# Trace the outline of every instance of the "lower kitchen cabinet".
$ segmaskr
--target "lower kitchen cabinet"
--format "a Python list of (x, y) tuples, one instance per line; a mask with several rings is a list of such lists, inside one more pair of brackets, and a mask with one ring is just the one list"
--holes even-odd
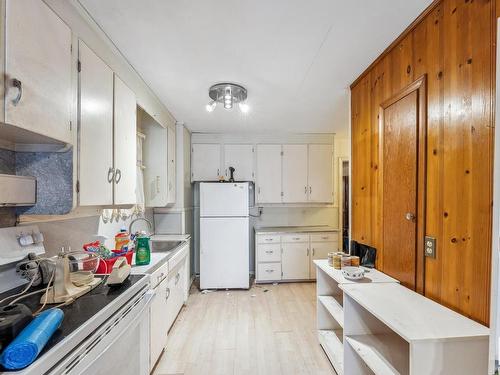
[(282, 266), (282, 280), (296, 280), (309, 279), (309, 243), (282, 243), (282, 258), (281, 262)]
[(293, 233), (289, 232), (264, 234), (257, 232), (255, 239), (256, 249), (255, 253), (256, 257), (255, 262), (256, 266), (256, 282), (267, 283), (271, 282), (301, 280), (316, 280), (316, 270), (313, 261), (317, 259), (326, 259), (329, 252), (334, 252), (339, 251), (339, 234), (335, 231), (328, 232), (308, 232)]
[(168, 279), (166, 278), (156, 287), (155, 292), (156, 292), (151, 305), (151, 323), (150, 345), (151, 367), (156, 363), (167, 343), (167, 336), (169, 328), (168, 322), (164, 316), (164, 312), (168, 310), (168, 294), (169, 286)]
[(310, 250), (311, 252), (309, 270), (310, 268), (310, 279), (316, 279), (316, 267), (313, 261), (319, 259), (325, 259), (328, 257), (328, 253), (335, 252), (339, 251), (338, 232), (334, 234), (338, 241), (313, 242), (311, 237), (311, 241)]
[(164, 319), (169, 329), (173, 324), (184, 303), (184, 284), (185, 286), (184, 278), (185, 280), (184, 272), (185, 268), (183, 262), (177, 266), (177, 268), (169, 272), (167, 292), (166, 298), (167, 302), (166, 315), (165, 313)]
[(151, 274), (151, 288), (156, 292), (150, 308), (151, 313), (150, 328), (150, 367), (152, 370), (160, 357), (167, 344), (168, 331), (170, 330), (188, 297), (190, 284), (189, 255), (190, 244), (188, 240), (185, 245), (180, 249), (163, 265)]

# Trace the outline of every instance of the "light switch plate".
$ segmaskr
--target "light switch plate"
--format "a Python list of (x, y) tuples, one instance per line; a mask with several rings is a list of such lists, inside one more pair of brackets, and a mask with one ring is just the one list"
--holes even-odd
[(428, 257), (432, 258), (436, 258), (436, 240), (434, 237), (426, 236), (425, 237), (425, 241), (424, 246), (425, 256)]

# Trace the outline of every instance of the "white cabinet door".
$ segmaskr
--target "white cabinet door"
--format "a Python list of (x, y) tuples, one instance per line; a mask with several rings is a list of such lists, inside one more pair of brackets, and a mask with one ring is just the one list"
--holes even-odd
[(230, 144), (226, 144), (224, 147), (224, 173), (227, 181), (230, 176), (230, 167), (235, 168), (234, 177), (235, 181), (254, 181), (254, 176), (253, 159), (254, 149), (252, 145)]
[(71, 85), (72, 68), (71, 51), (71, 29), (41, 0), (9, 0), (6, 4), (6, 79), (5, 83), (7, 90), (5, 121), (18, 126), (44, 135), (63, 142), (72, 143), (70, 126), (72, 94)]
[(308, 163), (309, 174), (308, 178), (309, 188), (309, 201), (314, 202), (333, 203), (333, 151), (331, 145), (309, 144), (309, 159)]
[(137, 120), (137, 107), (135, 93), (115, 74), (114, 85), (114, 164), (115, 172), (114, 203), (118, 205), (123, 204), (136, 204), (136, 196), (135, 192), (137, 179), (136, 175), (137, 157), (137, 145), (136, 132)]
[(167, 129), (167, 155), (168, 159), (167, 176), (168, 189), (167, 192), (167, 204), (171, 204), (175, 203), (176, 197), (176, 174), (175, 170), (176, 160), (176, 135), (174, 130), (169, 127)]
[(221, 173), (220, 167), (221, 163), (221, 148), (220, 144), (193, 144), (192, 147), (191, 170), (192, 174), (192, 181), (217, 181), (219, 176)]
[(282, 183), (282, 166), (281, 145), (257, 145), (257, 186), (256, 190), (257, 196), (257, 203), (281, 203)]
[(296, 280), (309, 279), (309, 243), (285, 243), (281, 245), (283, 250), (282, 257), (282, 280)]
[(283, 202), (288, 203), (294, 203), (307, 202), (308, 191), (307, 184), (307, 169), (308, 165), (307, 161), (308, 151), (308, 147), (305, 143), (301, 145), (283, 145)]
[(169, 292), (169, 287), (168, 280), (166, 277), (155, 289), (155, 295), (150, 308), (151, 313), (150, 328), (150, 368), (154, 367), (167, 343), (167, 336), (169, 328), (167, 319), (165, 319), (165, 314), (168, 308), (167, 303), (167, 295)]
[(81, 70), (79, 74), (79, 102), (80, 110), (79, 133), (79, 206), (96, 205), (113, 205), (113, 73), (111, 69), (81, 41), (79, 41), (79, 58), (81, 65)]
[(143, 162), (146, 167), (143, 171), (144, 179), (144, 183), (145, 203), (146, 207), (165, 207), (168, 202), (168, 167), (169, 163), (168, 154), (168, 131), (160, 125), (150, 116), (141, 110), (140, 122), (142, 130), (146, 137), (143, 143)]
[(311, 248), (310, 274), (310, 279), (316, 279), (316, 267), (312, 260), (323, 259), (327, 259), (330, 252), (335, 252), (339, 251), (338, 242), (329, 241), (327, 242), (311, 242), (310, 248)]

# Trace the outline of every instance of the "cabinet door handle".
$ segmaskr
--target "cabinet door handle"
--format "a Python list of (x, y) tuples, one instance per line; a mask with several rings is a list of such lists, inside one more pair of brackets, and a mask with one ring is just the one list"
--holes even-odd
[(316, 255), (315, 254), (315, 250), (316, 249), (312, 248), (312, 256)]
[(156, 193), (159, 194), (160, 192), (160, 176), (156, 176)]
[(268, 254), (271, 254), (275, 251), (271, 250), (266, 250), (265, 252)]
[(115, 183), (118, 184), (120, 182), (121, 178), (121, 170), (119, 169), (117, 169), (115, 173)]
[(114, 179), (115, 172), (114, 167), (110, 167), (108, 171), (108, 174), (107, 179), (110, 184)]
[(217, 175), (219, 178), (220, 174), (220, 170), (218, 167), (217, 171)]
[(324, 240), (326, 240), (330, 237), (326, 236), (320, 237)]
[(292, 239), (296, 241), (300, 240), (300, 237), (295, 237)]
[(272, 273), (275, 271), (273, 270), (267, 269), (266, 272), (268, 273)]
[(166, 296), (165, 300), (169, 300), (168, 299), (170, 295), (170, 289), (168, 286), (166, 289)]
[(261, 192), (261, 188), (259, 185), (258, 190), (258, 191), (259, 196)]
[(304, 190), (304, 194), (307, 194), (307, 186), (305, 186)]
[(307, 256), (309, 256), (309, 247), (307, 250)]
[(312, 188), (313, 187), (309, 186), (309, 193), (312, 194)]
[(180, 273), (177, 273), (176, 278), (175, 285), (176, 283), (176, 286), (179, 281), (180, 277)]
[(162, 273), (158, 276), (157, 277), (157, 282), (159, 282), (163, 279), (164, 275), (164, 273)]
[(20, 80), (13, 78), (15, 79), (12, 79), (12, 86), (18, 89), (18, 93), (16, 97), (12, 100), (12, 104), (15, 106), (17, 106), (20, 101), (22, 97), (23, 91), (22, 86), (22, 82)]

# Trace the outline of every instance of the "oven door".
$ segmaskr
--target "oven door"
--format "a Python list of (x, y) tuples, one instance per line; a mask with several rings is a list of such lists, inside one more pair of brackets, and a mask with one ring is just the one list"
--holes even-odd
[(87, 339), (49, 374), (88, 375), (107, 375), (111, 374), (132, 375), (147, 375), (150, 371), (149, 359), (150, 355), (150, 335), (149, 331), (150, 317), (150, 305), (155, 291), (148, 290), (141, 295), (132, 299), (125, 307), (98, 329), (96, 333)]

